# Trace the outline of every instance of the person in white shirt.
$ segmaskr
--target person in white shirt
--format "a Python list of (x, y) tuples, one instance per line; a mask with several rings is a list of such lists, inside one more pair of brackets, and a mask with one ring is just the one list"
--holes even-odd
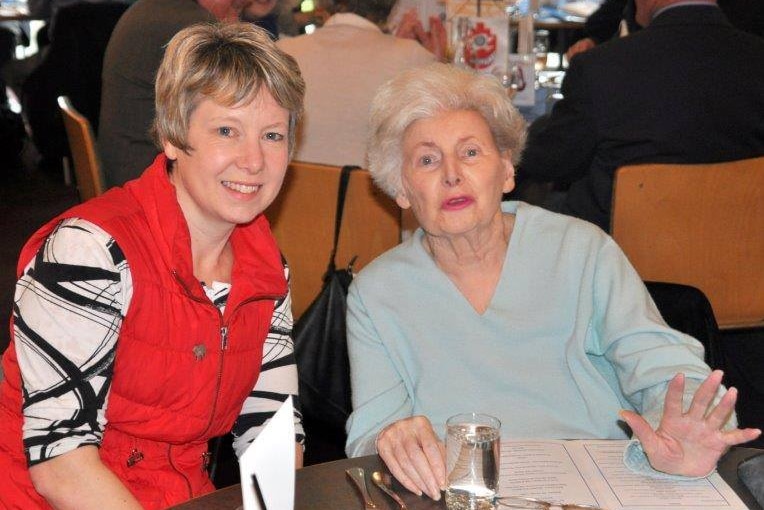
[(278, 40), (278, 46), (297, 60), (306, 83), (305, 116), (300, 131), (295, 160), (333, 165), (357, 164), (364, 166), (368, 109), (376, 89), (401, 71), (429, 64), (437, 60), (436, 56), (415, 41), (385, 34), (383, 30), (395, 0), (378, 0), (362, 2), (339, 0), (335, 4), (336, 11), (323, 26), (312, 34)]

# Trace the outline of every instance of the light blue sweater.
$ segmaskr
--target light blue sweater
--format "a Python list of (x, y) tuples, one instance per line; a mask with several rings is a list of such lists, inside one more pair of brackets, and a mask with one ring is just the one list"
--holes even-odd
[(487, 311), (480, 316), (424, 249), (421, 228), (406, 242), (377, 258), (356, 276), (348, 295), (348, 337), (354, 410), (347, 424), (349, 457), (373, 453), (377, 431), (393, 421), (414, 415), (427, 415), (439, 435), (444, 436), (446, 418), (457, 413), (475, 411), (494, 415), (502, 421), (502, 436), (516, 438), (627, 438), (617, 413), (622, 408), (638, 410), (654, 427), (659, 422), (668, 381), (679, 371), (687, 375), (685, 402), (711, 370), (704, 363), (701, 343), (666, 326), (638, 275), (614, 241), (594, 225), (523, 203), (503, 203), (504, 212), (517, 214), (499, 283)]

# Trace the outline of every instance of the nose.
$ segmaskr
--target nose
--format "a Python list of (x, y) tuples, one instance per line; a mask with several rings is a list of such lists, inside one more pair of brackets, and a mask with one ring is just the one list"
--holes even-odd
[(262, 170), (264, 160), (262, 148), (259, 143), (256, 142), (242, 143), (238, 150), (237, 165), (242, 169), (252, 173), (257, 173)]
[(461, 168), (458, 162), (449, 159), (445, 159), (443, 167), (443, 183), (448, 187), (453, 187), (459, 185), (462, 181), (462, 175)]

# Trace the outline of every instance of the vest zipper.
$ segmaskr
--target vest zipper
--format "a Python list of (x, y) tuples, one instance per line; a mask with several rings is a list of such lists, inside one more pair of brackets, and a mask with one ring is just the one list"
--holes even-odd
[[(256, 301), (279, 299), (284, 296), (264, 295), (260, 295), (249, 298), (239, 303), (230, 313), (228, 322), (224, 322), (223, 315), (217, 307), (215, 307), (219, 314), (220, 322), (221, 349), (220, 360), (216, 382), (216, 389), (212, 407), (207, 425), (200, 436), (201, 438), (208, 432), (212, 425), (214, 418), (219, 398), (223, 372), (224, 358), (224, 354), (228, 347), (228, 340), (229, 324), (231, 319), (241, 307), (248, 303)], [(215, 305), (210, 302), (211, 306)]]
[[(185, 284), (178, 274), (176, 270), (172, 270), (172, 275), (180, 285), (188, 297), (194, 301), (212, 306), (218, 313), (220, 324), (221, 347), (220, 360), (217, 373), (215, 394), (207, 425), (204, 430), (198, 437), (202, 437), (207, 434), (212, 425), (216, 410), (219, 397), (222, 378), (224, 361), (224, 354), (228, 347), (228, 336), (229, 330), (228, 323), (224, 322), (223, 315), (217, 307), (211, 301), (198, 298), (192, 294), (190, 290)], [(239, 309), (249, 303), (256, 301), (281, 299), (285, 295), (271, 295), (259, 295), (251, 297), (237, 304), (231, 312), (229, 316), (229, 322)]]
[(227, 349), (228, 345), (228, 327), (224, 325), (220, 327), (221, 343), (221, 350), (224, 351)]

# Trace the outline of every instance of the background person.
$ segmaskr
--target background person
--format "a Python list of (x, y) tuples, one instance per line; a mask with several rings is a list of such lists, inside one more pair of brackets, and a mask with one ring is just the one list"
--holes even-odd
[(277, 45), (297, 60), (306, 82), (305, 117), (301, 125), (296, 160), (331, 165), (364, 164), (368, 108), (375, 91), (379, 86), (402, 70), (425, 65), (436, 61), (436, 57), (415, 41), (384, 33), (383, 28), (396, 0), (375, 0), (371, 1), (339, 0), (335, 3), (336, 12), (313, 34), (281, 39)]
[(586, 20), (583, 30), (583, 37), (568, 48), (565, 54), (568, 60), (577, 54), (588, 50), (617, 36), (622, 19), (626, 21), (629, 34), (639, 29), (634, 18), (635, 10), (633, 0), (604, 0), (596, 10)]
[(242, 10), (241, 17), (242, 20), (251, 22), (260, 27), (268, 31), (272, 39), (276, 40), (279, 36), (278, 17), (278, 12), (275, 11), (279, 0), (253, 0)]
[(621, 166), (642, 163), (712, 163), (764, 156), (764, 86), (764, 67), (750, 64), (764, 60), (764, 39), (734, 28), (726, 19), (714, 0), (687, 2), (683, 0), (636, 0), (636, 21), (645, 28), (627, 37), (615, 40), (578, 55), (572, 60), (562, 85), (563, 98), (555, 104), (550, 115), (540, 118), (531, 125), (518, 174), (527, 181), (551, 182), (565, 193), (550, 198), (544, 205), (552, 209), (593, 222), (605, 230), (609, 230), (614, 172)]
[[(574, 55), (588, 50), (611, 39), (617, 35), (621, 20), (626, 20), (629, 34), (638, 31), (640, 27), (635, 20), (635, 9), (634, 0), (604, 0), (597, 10), (587, 18), (583, 31), (584, 37), (571, 46), (565, 54), (569, 61)], [(718, 5), (728, 19), (736, 28), (764, 38), (764, 3), (759, 0), (718, 0)]]
[(157, 149), (152, 139), (150, 130), (154, 114), (154, 86), (156, 74), (166, 46), (170, 39), (183, 28), (199, 22), (234, 21), (238, 19), (242, 10), (251, 0), (138, 0), (120, 19), (113, 31), (104, 55), (101, 106), (99, 120), (98, 146), (103, 175), (107, 187), (123, 185), (127, 181), (138, 177), (157, 155)]
[[(291, 337), (292, 319), (286, 269), (262, 212), (278, 194), (294, 144), (294, 127), (301, 114), (304, 85), (295, 61), (274, 46), (266, 32), (247, 23), (221, 25), (205, 24), (183, 29), (171, 40), (157, 77), (155, 134), (164, 151), (140, 178), (66, 212), (38, 230), (21, 252), (12, 323), (13, 339), (3, 358), (4, 379), (0, 388), (0, 506), (15, 508), (101, 509), (107, 501), (110, 508), (165, 508), (214, 490), (205, 469), (210, 459), (206, 442), (233, 429), (236, 452), (241, 454), (287, 397), (298, 392)], [(302, 458), (300, 412), (295, 413), (297, 466)]]
[(611, 238), (591, 224), (519, 202), (501, 203), (502, 195), (514, 187), (514, 161), (522, 149), (525, 125), (500, 84), (493, 77), (479, 76), (443, 63), (403, 73), (379, 89), (371, 108), (368, 167), (376, 183), (403, 208), (411, 208), (421, 227), (411, 238), (366, 266), (355, 278), (348, 293), (348, 341), (351, 370), (353, 412), (347, 424), (349, 457), (378, 452), (396, 478), (410, 490), (438, 499), (446, 484), (443, 445), (439, 438), (448, 417), (464, 411), (484, 412), (500, 418), (504, 435), (519, 438), (626, 438), (623, 419), (641, 442), (629, 444), (628, 465), (635, 470), (705, 477), (728, 447), (759, 437), (759, 429), (737, 430), (732, 416), (737, 391), (720, 387), (722, 374), (705, 366), (701, 343), (665, 325), (635, 270)]
[(415, 40), (430, 51), (441, 61), (445, 61), (447, 57), (447, 36), (444, 24), (445, 14), (444, 6), (434, 2), (413, 2), (405, 0), (398, 0), (393, 8), (388, 25), (389, 30), (398, 37), (407, 38)]

